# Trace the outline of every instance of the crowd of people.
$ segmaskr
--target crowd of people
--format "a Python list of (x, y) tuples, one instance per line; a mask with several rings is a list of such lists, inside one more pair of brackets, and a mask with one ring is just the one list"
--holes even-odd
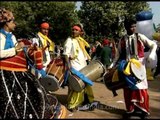
[[(24, 118), (40, 118), (38, 119), (48, 118), (54, 119), (55, 118), (66, 118), (66, 113), (67, 109), (72, 112), (76, 111), (80, 106), (87, 104), (91, 105), (94, 101), (95, 97), (93, 91), (94, 88), (90, 85), (86, 83), (82, 91), (77, 92), (71, 87), (70, 83), (65, 81), (68, 88), (67, 106), (62, 105), (55, 96), (50, 94), (39, 81), (39, 79), (44, 77), (47, 75), (46, 71), (48, 66), (52, 60), (58, 57), (63, 57), (65, 65), (65, 69), (64, 74), (66, 73), (65, 78), (68, 82), (69, 76), (75, 76), (93, 60), (98, 60), (105, 66), (106, 70), (108, 70), (116, 66), (119, 72), (122, 68), (122, 64), (129, 66), (128, 63), (132, 64), (133, 61), (137, 61), (139, 66), (140, 64), (144, 71), (143, 75), (144, 79), (137, 83), (137, 79), (134, 79), (135, 83), (131, 86), (128, 84), (123, 88), (124, 92), (124, 96), (126, 108), (126, 112), (125, 117), (128, 117), (132, 115), (137, 112), (140, 112), (142, 115), (144, 117), (150, 114), (149, 109), (149, 103), (148, 86), (145, 67), (144, 56), (144, 47), (147, 46), (150, 48), (150, 54), (147, 60), (154, 60), (155, 53), (157, 52), (157, 56), (159, 55), (160, 49), (156, 43), (149, 39), (144, 35), (140, 33), (136, 33), (136, 21), (129, 19), (125, 21), (124, 25), (126, 30), (126, 34), (118, 41), (118, 45), (112, 40), (105, 38), (101, 42), (97, 40), (91, 49), (90, 44), (86, 41), (84, 37), (85, 33), (82, 24), (74, 24), (71, 28), (72, 32), (71, 37), (68, 37), (64, 42), (64, 46), (59, 47), (50, 39), (48, 35), (50, 28), (50, 24), (46, 21), (41, 23), (39, 26), (39, 32), (35, 35), (36, 37), (32, 38), (27, 45), (25, 41), (18, 41), (12, 32), (14, 31), (16, 26), (14, 16), (12, 12), (3, 8), (0, 11), (0, 63), (1, 67), (0, 76), (0, 85), (1, 89), (0, 94), (0, 118), (4, 119), (5, 118)], [(153, 76), (156, 77), (159, 73), (159, 65), (160, 61), (158, 57), (157, 69)], [(29, 64), (34, 65), (31, 67), (39, 72), (33, 72), (33, 70), (29, 69)], [(126, 80), (126, 76), (129, 76), (125, 74), (118, 79), (122, 79)], [(131, 74), (129, 71), (125, 70), (124, 69), (125, 73)], [(32, 61), (30, 64), (28, 61)], [(77, 74), (74, 74), (76, 70)]]

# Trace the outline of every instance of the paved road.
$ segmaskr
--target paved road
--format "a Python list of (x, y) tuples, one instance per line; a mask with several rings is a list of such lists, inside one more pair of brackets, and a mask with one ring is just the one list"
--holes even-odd
[[(125, 111), (125, 106), (123, 97), (123, 93), (122, 89), (121, 89), (117, 91), (118, 95), (119, 96), (113, 97), (113, 96), (112, 92), (106, 88), (106, 87), (103, 83), (98, 81), (99, 82), (94, 82), (93, 89), (95, 97), (95, 101), (99, 101), (100, 103), (98, 107), (93, 111), (78, 111), (71, 113), (73, 112), (68, 111), (67, 114), (68, 112), (67, 118), (83, 118), (104, 119), (120, 119), (123, 117), (121, 116)], [(149, 85), (149, 91), (150, 103), (150, 116), (147, 118), (152, 119), (160, 119), (160, 77), (155, 80), (151, 81), (148, 81)], [(67, 93), (68, 89), (67, 87), (63, 89), (61, 87), (58, 91), (54, 92), (54, 93), (62, 104), (66, 105)], [(139, 119), (138, 117), (137, 119)]]

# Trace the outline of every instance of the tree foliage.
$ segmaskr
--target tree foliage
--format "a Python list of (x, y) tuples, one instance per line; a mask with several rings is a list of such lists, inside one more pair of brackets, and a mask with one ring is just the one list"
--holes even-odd
[(15, 31), (15, 35), (19, 38), (28, 38), (32, 37), (38, 32), (39, 26), (38, 26), (42, 21), (46, 21), (50, 23), (51, 28), (50, 31), (50, 36), (53, 41), (57, 43), (61, 43), (70, 35), (71, 31), (71, 26), (75, 23), (79, 23), (80, 21), (83, 25), (86, 33), (86, 37), (90, 42), (94, 42), (94, 40), (100, 40), (105, 37), (110, 38), (117, 39), (123, 34), (124, 30), (123, 23), (126, 17), (127, 18), (134, 17), (135, 19), (135, 15), (139, 12), (143, 10), (149, 10), (149, 6), (147, 2), (143, 1), (139, 2), (131, 2), (115, 1), (117, 2), (111, 1), (82, 1), (82, 5), (80, 10), (78, 11), (76, 10), (76, 6), (74, 1), (69, 1), (65, 2), (59, 1), (54, 2), (52, 1), (44, 1), (46, 2), (38, 1), (31, 1), (33, 2), (26, 1), (22, 2), (18, 1), (9, 1), (11, 2), (2, 1), (1, 3), (1, 7), (4, 7), (9, 9), (13, 11), (17, 24), (16, 30)]
[(78, 12), (74, 10), (76, 9), (75, 2), (55, 2), (51, 1), (41, 2), (36, 1), (28, 2), (30, 1), (21, 2), (17, 1), (7, 2), (2, 1), (4, 2), (1, 2), (1, 6), (2, 6), (9, 9), (13, 11), (17, 23), (17, 27), (16, 28), (15, 33), (18, 38), (27, 38), (34, 37), (34, 35), (38, 32), (39, 26), (39, 25), (42, 21), (46, 21), (49, 22), (51, 27), (50, 32), (50, 36), (55, 42), (59, 43), (63, 40), (70, 35), (70, 29), (72, 24), (79, 22), (78, 20), (79, 20), (77, 13)]
[(107, 37), (117, 39), (117, 37), (121, 36), (121, 32), (122, 34), (124, 30), (123, 23), (125, 19), (126, 18), (135, 17), (135, 15), (139, 12), (143, 10), (148, 10), (149, 8), (149, 6), (147, 2), (131, 2), (115, 1), (117, 2), (111, 1), (88, 1), (90, 2), (84, 1), (83, 0), (81, 8), (78, 13), (81, 21), (84, 25), (84, 29), (85, 29), (87, 35), (92, 37), (95, 40), (100, 39), (103, 37)]

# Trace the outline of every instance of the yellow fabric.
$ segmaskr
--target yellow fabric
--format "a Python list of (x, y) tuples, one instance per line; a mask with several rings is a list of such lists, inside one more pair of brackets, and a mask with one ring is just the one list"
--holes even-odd
[(147, 80), (154, 80), (154, 78), (151, 71), (151, 68), (146, 68), (147, 78)]
[(84, 93), (86, 93), (88, 97), (90, 103), (94, 101), (94, 97), (92, 87), (88, 85), (87, 84), (84, 90)]
[(91, 86), (87, 85), (86, 84), (85, 90), (84, 88), (81, 92), (77, 92), (73, 90), (69, 89), (68, 94), (68, 98), (67, 99), (68, 103), (67, 107), (68, 105), (68, 109), (74, 108), (79, 106), (80, 105), (84, 102), (84, 93), (86, 93), (88, 97), (90, 103), (93, 102), (94, 98), (93, 93)]
[(44, 35), (40, 32), (38, 32), (38, 36), (39, 34), (44, 40), (43, 39), (42, 43), (45, 48), (47, 45), (47, 41), (50, 43), (49, 50), (50, 51), (54, 52), (52, 51), (54, 51), (54, 47), (55, 45), (53, 41), (49, 39), (46, 35)]
[(152, 35), (152, 36), (154, 40), (160, 41), (160, 33), (157, 32)]
[[(80, 46), (80, 47), (87, 58), (88, 59), (90, 60), (91, 58), (87, 52), (85, 48), (86, 45), (86, 47), (90, 47), (90, 46), (87, 41), (83, 39), (83, 38), (79, 36), (79, 37), (74, 38), (78, 41), (78, 42)], [(75, 54), (76, 57), (78, 53), (78, 52), (76, 49)]]
[(123, 72), (125, 73), (123, 74), (130, 75), (131, 74), (130, 67), (130, 66), (132, 62), (135, 66), (136, 65), (137, 68), (140, 68), (141, 67), (141, 63), (137, 60), (133, 58), (129, 60), (127, 66)]
[(112, 82), (114, 82), (119, 81), (118, 72), (118, 70), (115, 70), (115, 71), (112, 78)]
[(127, 66), (123, 72), (125, 73), (123, 74), (130, 75), (131, 74), (130, 70), (130, 66), (131, 64), (132, 63), (128, 62)]

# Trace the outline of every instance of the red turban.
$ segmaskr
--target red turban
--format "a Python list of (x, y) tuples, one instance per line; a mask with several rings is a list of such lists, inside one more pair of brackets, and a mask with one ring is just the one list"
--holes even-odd
[(40, 27), (45, 29), (49, 29), (50, 26), (49, 25), (47, 22), (45, 22), (41, 24)]
[(103, 45), (109, 45), (110, 41), (108, 39), (104, 39), (103, 41)]
[(73, 26), (73, 28), (71, 28), (80, 32), (81, 30), (82, 29), (78, 26)]

